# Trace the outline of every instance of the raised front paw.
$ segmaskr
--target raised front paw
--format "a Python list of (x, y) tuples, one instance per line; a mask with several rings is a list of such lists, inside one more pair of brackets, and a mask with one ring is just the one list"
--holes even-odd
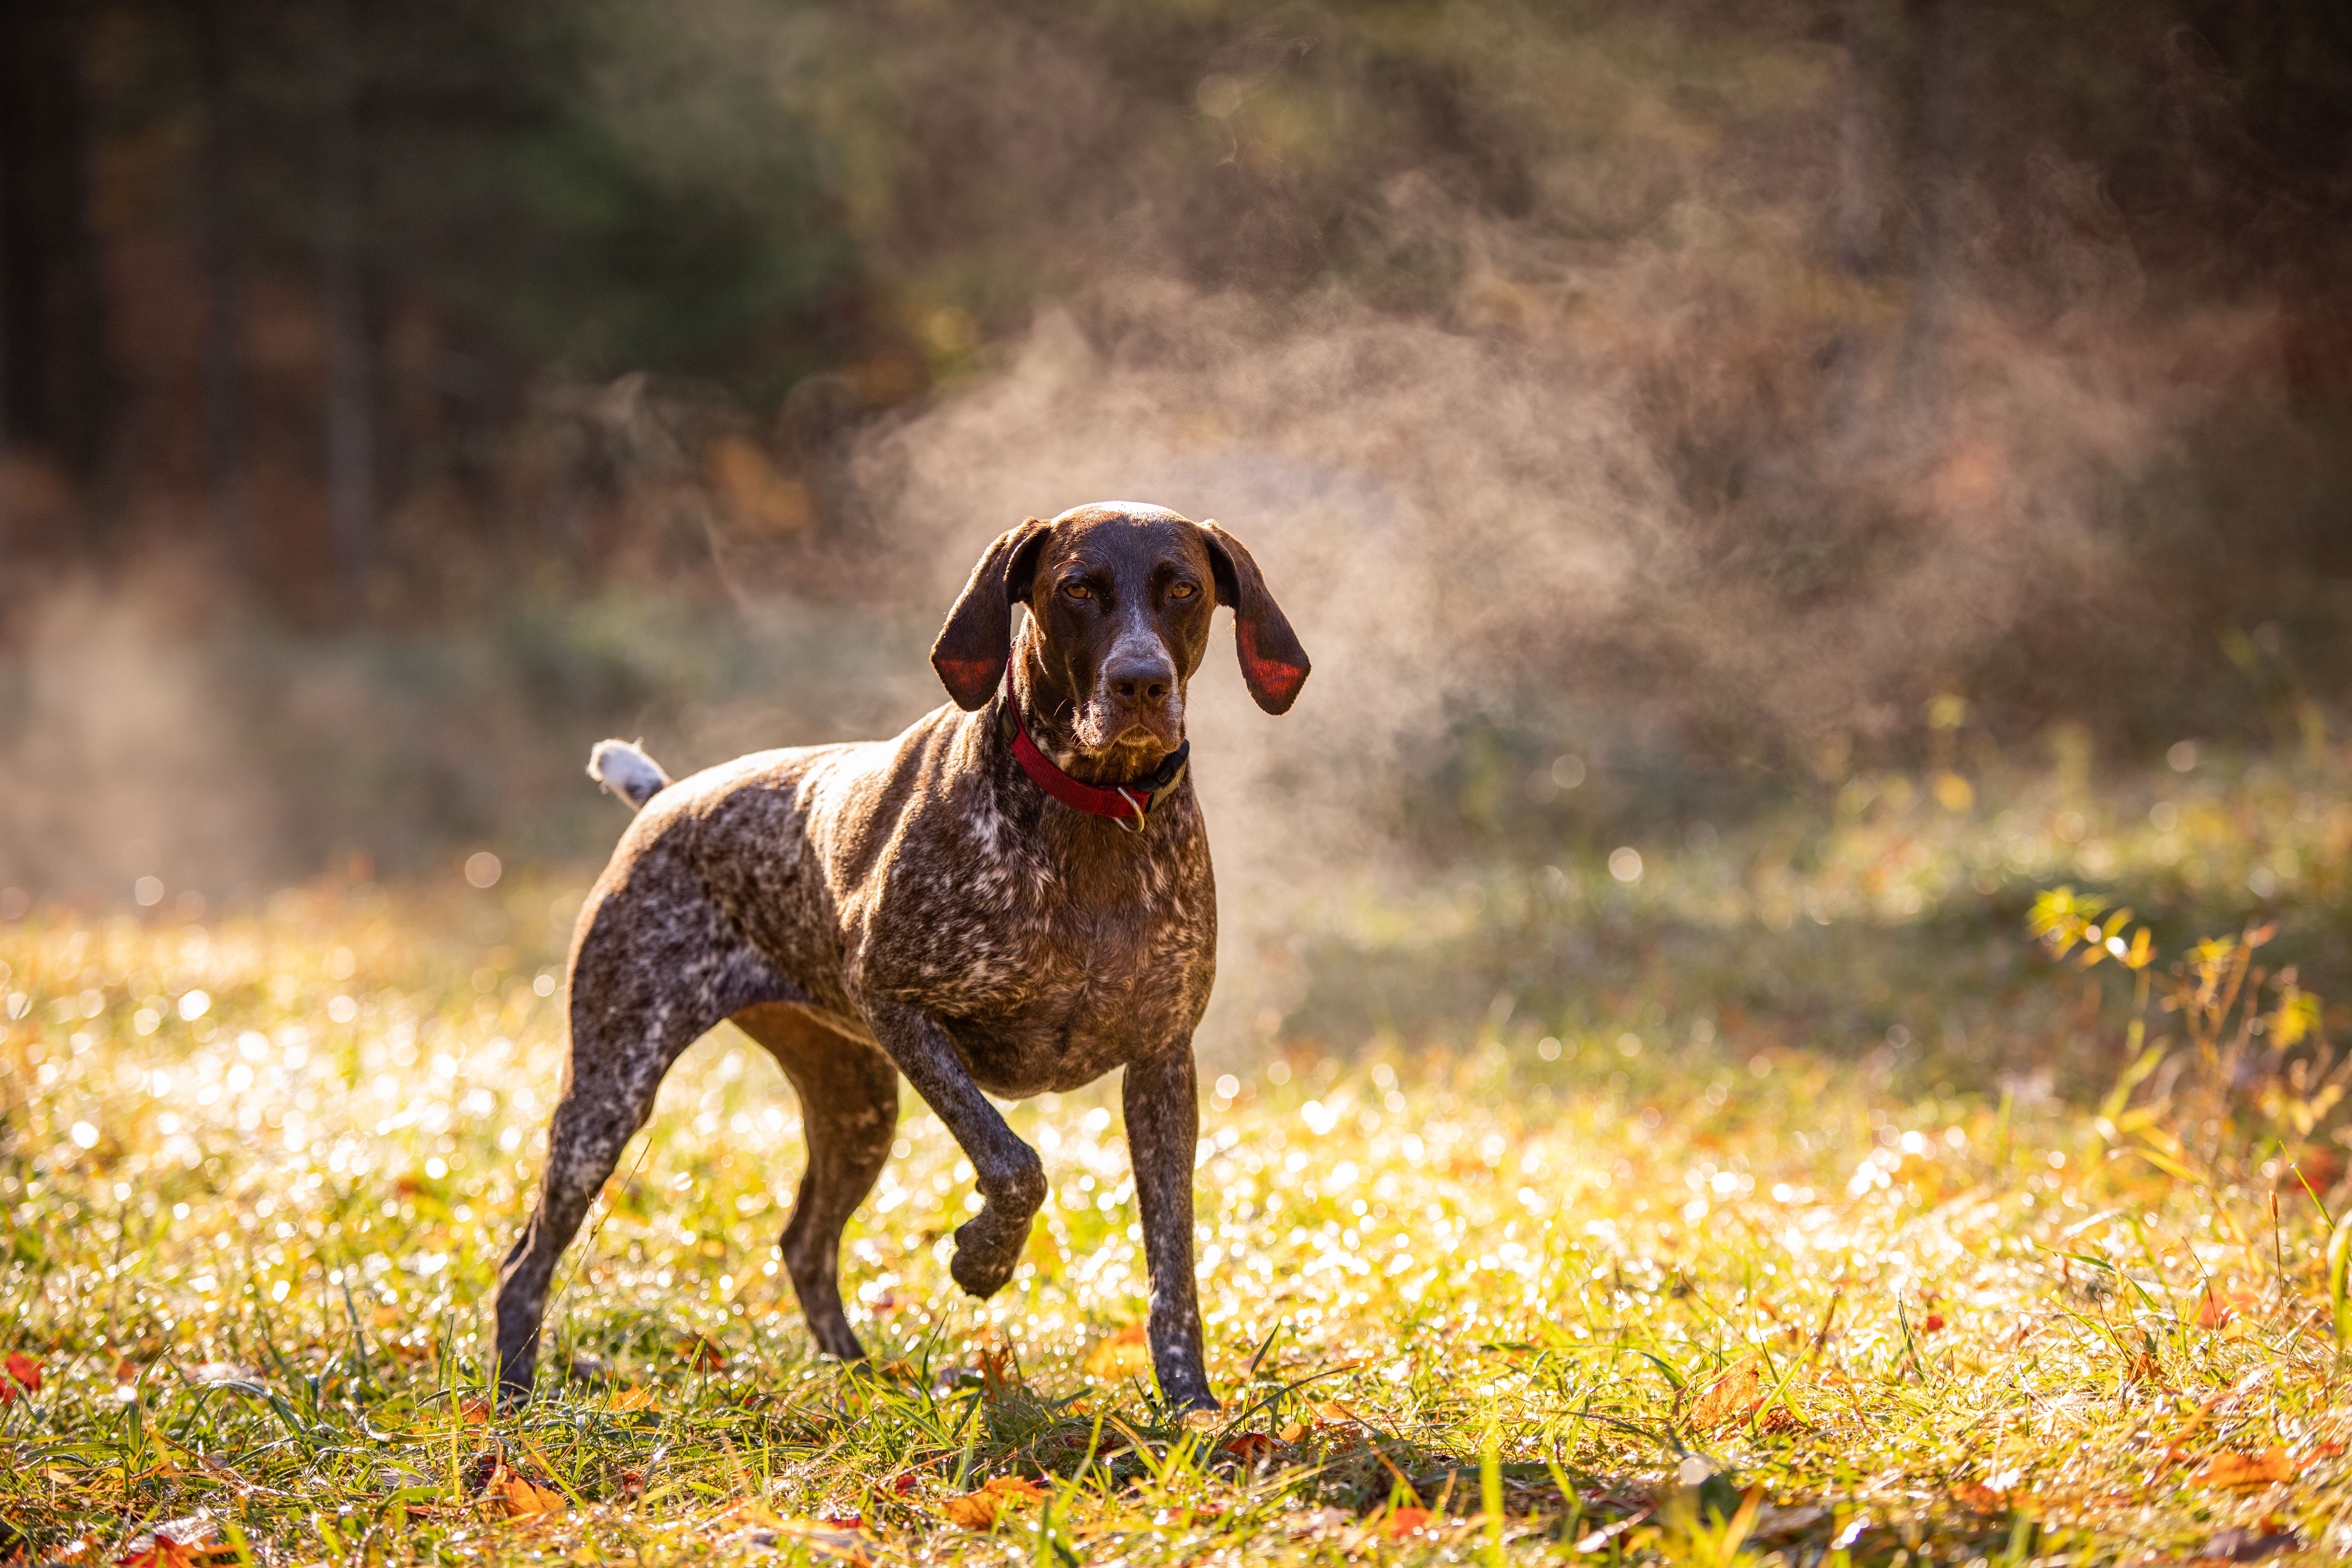
[(1025, 1217), (1007, 1227), (992, 1205), (955, 1232), (956, 1247), (950, 1263), (951, 1277), (966, 1293), (982, 1300), (992, 1296), (1008, 1283), (1017, 1268), (1031, 1222)]

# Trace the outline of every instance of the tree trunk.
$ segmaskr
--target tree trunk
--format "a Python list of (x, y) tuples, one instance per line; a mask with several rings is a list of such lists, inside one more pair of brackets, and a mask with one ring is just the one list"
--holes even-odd
[(0, 5), (0, 335), (6, 342), (5, 381), (0, 384), (0, 413), (15, 456), (43, 455), (70, 477), (95, 479), (105, 454), (111, 387), (105, 338), (105, 303), (99, 247), (89, 218), (89, 119), (86, 77), (87, 33), (85, 7), (75, 0)]
[(364, 624), (373, 551), (374, 440), (372, 380), (361, 255), (362, 180), (359, 127), (361, 60), (358, 0), (327, 0), (327, 43), (329, 93), (321, 208), (321, 284), (326, 334), (328, 484), (337, 617), (348, 628)]
[(220, 556), (230, 574), (243, 580), (250, 571), (252, 511), (244, 460), (244, 407), (241, 353), (242, 315), (234, 198), (230, 68), (219, 0), (187, 0), (205, 112), (205, 138), (200, 159), (203, 263), (208, 294), (204, 359), (206, 448), (214, 525)]

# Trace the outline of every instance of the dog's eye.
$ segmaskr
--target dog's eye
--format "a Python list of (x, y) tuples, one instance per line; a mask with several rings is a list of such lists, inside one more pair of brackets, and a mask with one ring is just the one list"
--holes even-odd
[(1187, 583), (1178, 583), (1170, 589), (1171, 598), (1180, 600), (1188, 599), (1195, 595), (1196, 589), (1193, 584)]
[(1087, 584), (1082, 582), (1072, 582), (1063, 585), (1062, 591), (1070, 597), (1082, 600), (1090, 597), (1090, 590)]

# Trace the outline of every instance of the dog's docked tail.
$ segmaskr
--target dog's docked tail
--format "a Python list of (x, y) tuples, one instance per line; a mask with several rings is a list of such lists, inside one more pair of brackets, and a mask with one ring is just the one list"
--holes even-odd
[(673, 782), (658, 764), (636, 744), (610, 738), (598, 743), (593, 750), (586, 772), (607, 790), (626, 801), (633, 809), (641, 809), (655, 795)]

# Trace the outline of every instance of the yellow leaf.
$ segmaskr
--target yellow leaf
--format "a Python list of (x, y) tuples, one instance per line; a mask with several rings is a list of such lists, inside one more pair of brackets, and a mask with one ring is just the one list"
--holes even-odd
[(614, 1394), (610, 1400), (610, 1408), (620, 1411), (643, 1411), (657, 1408), (657, 1396), (652, 1389), (642, 1385), (633, 1385)]

